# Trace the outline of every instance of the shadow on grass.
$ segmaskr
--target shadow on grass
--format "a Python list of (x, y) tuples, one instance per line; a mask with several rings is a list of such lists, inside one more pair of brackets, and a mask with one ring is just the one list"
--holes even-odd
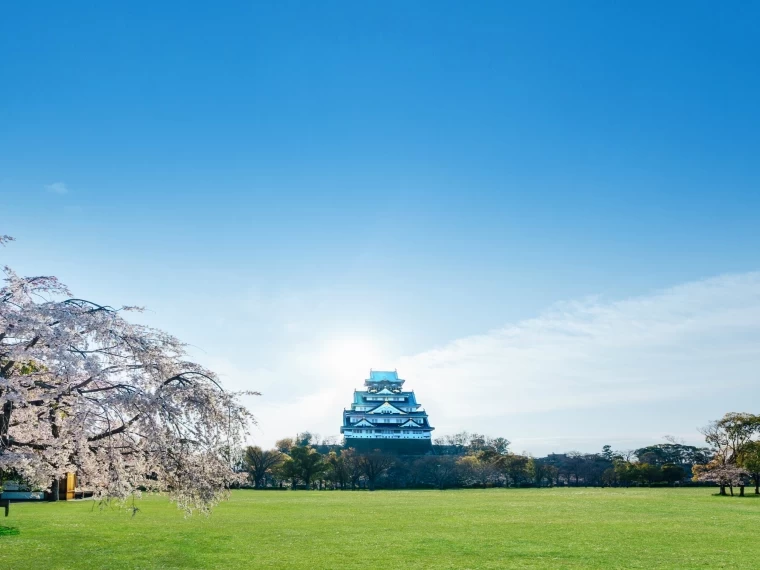
[(17, 535), (20, 533), (19, 529), (15, 527), (1, 526), (0, 524), (0, 537), (4, 536)]

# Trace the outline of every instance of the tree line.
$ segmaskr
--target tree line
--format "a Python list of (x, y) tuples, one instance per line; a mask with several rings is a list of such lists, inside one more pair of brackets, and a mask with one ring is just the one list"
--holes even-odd
[(351, 448), (344, 448), (334, 439), (322, 440), (317, 436), (307, 433), (278, 441), (273, 449), (265, 450), (257, 446), (246, 447), (238, 462), (238, 469), (248, 474), (249, 486), (260, 489), (332, 489), (336, 490), (422, 488), (453, 488), (587, 486), (663, 486), (686, 485), (709, 480), (699, 476), (715, 459), (716, 451), (708, 447), (689, 446), (670, 437), (663, 443), (631, 450), (613, 450), (608, 444), (598, 453), (571, 452), (537, 457), (511, 452), (507, 438), (461, 432), (436, 439), (429, 454), (421, 456), (396, 455), (381, 451), (359, 452)]

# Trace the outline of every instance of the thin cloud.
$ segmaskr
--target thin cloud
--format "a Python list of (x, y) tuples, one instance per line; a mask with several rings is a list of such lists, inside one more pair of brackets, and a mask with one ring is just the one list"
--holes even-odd
[(617, 302), (585, 301), (558, 304), (537, 318), (517, 323), (485, 334), (455, 340), (442, 347), (403, 359), (398, 365), (428, 399), (428, 407), (437, 409), (441, 423), (467, 425), (467, 417), (492, 418), (496, 423), (507, 414), (544, 413), (566, 409), (590, 409), (619, 404), (646, 407), (646, 403), (666, 400), (703, 399), (733, 391), (741, 403), (742, 393), (755, 387), (760, 369), (760, 272), (723, 276), (682, 285), (654, 294)]
[(68, 194), (69, 190), (66, 184), (62, 182), (55, 182), (45, 186), (46, 190), (49, 192), (62, 195), (63, 194)]

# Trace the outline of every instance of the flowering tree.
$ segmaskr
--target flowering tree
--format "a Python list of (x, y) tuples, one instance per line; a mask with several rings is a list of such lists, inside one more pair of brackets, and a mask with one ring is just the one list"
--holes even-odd
[(744, 487), (749, 477), (748, 471), (736, 465), (724, 462), (719, 458), (717, 458), (706, 465), (697, 465), (693, 466), (694, 480), (713, 483), (719, 485), (721, 495), (726, 495), (725, 488), (729, 487), (732, 497), (734, 485), (740, 487), (742, 496), (744, 493)]
[(753, 445), (752, 437), (760, 431), (760, 416), (747, 413), (726, 413), (720, 420), (712, 422), (701, 430), (705, 437), (707, 443), (711, 445), (715, 453), (714, 459), (705, 465), (693, 465), (694, 480), (712, 482), (720, 485), (720, 494), (725, 495), (725, 487), (729, 487), (733, 496), (733, 486), (739, 486), (741, 494), (744, 495), (744, 487), (749, 477), (749, 472), (742, 467), (742, 461), (747, 452)]
[(117, 309), (72, 297), (67, 288), (53, 277), (21, 277), (5, 267), (5, 284), (0, 290), (0, 473), (14, 474), (42, 487), (52, 486), (52, 495), (57, 496), (57, 480), (68, 472), (76, 472), (79, 486), (94, 491), (98, 497), (124, 499), (142, 489), (166, 491), (186, 511), (207, 510), (224, 496), (229, 485), (242, 476), (232, 469), (230, 456), (244, 436), (251, 417), (239, 401), (239, 394), (224, 391), (213, 372), (185, 359), (185, 345), (162, 331), (128, 322), (124, 314), (138, 309), (127, 307)]

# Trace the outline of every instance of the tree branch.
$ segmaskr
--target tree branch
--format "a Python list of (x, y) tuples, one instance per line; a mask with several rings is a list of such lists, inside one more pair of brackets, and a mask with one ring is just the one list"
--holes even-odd
[(88, 441), (91, 442), (98, 441), (107, 437), (118, 434), (123, 432), (133, 423), (139, 419), (142, 414), (137, 414), (131, 419), (125, 423), (118, 427), (107, 431), (95, 436), (88, 437)]

